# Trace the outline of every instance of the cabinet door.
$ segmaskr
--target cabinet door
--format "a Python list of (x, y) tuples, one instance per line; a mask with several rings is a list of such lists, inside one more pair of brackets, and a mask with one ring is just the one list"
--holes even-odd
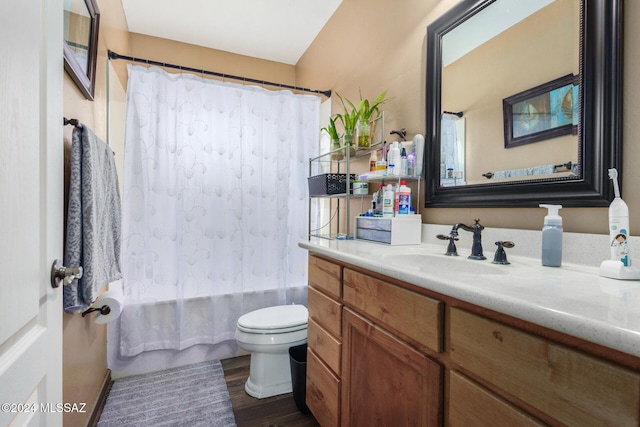
[(441, 401), (442, 367), (402, 341), (364, 319), (348, 309), (344, 309), (343, 324), (342, 417), (342, 426), (441, 426)]

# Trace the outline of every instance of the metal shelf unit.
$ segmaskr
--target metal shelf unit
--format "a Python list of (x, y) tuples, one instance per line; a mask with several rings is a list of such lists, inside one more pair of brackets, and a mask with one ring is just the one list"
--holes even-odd
[[(339, 238), (352, 239), (351, 229), (351, 200), (359, 198), (362, 202), (365, 198), (371, 198), (372, 194), (364, 195), (353, 195), (348, 190), (350, 186), (347, 178), (347, 192), (340, 194), (309, 196), (308, 217), (308, 238), (317, 237), (317, 238), (334, 239)], [(369, 147), (360, 149), (356, 148), (352, 156), (350, 147), (341, 147), (321, 154), (309, 159), (309, 170), (308, 177), (312, 176), (314, 163), (324, 161), (329, 163), (331, 168), (335, 164), (337, 173), (345, 173), (348, 178), (351, 173), (351, 161), (360, 158), (367, 156), (383, 147), (384, 137), (384, 110), (374, 121), (380, 129), (380, 139), (372, 143)], [(329, 222), (316, 229), (311, 230), (312, 218), (312, 202), (317, 199), (336, 199), (336, 219), (334, 220), (330, 208)], [(367, 182), (400, 182), (401, 180), (414, 181), (418, 183), (417, 195), (419, 199), (420, 189), (420, 178), (413, 176), (386, 176), (367, 179)], [(341, 205), (344, 205), (345, 219), (344, 233), (340, 233), (340, 219)], [(343, 160), (332, 160), (331, 156), (335, 154), (343, 154)], [(419, 203), (416, 203), (416, 213), (419, 213)], [(321, 232), (326, 229), (328, 226), (328, 232)], [(335, 233), (332, 231), (335, 224)]]

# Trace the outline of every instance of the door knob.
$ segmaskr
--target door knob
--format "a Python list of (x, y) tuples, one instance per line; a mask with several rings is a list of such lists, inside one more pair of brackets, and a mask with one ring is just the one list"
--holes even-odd
[(83, 269), (81, 266), (75, 267), (64, 267), (62, 264), (62, 260), (56, 259), (52, 265), (51, 274), (51, 284), (53, 288), (59, 288), (61, 281), (65, 285), (69, 284), (75, 279), (80, 279), (83, 274)]

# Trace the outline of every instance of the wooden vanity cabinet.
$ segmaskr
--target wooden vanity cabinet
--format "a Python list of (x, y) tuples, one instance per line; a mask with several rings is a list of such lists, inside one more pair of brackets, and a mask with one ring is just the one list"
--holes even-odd
[(444, 426), (531, 427), (547, 425), (556, 426), (640, 426), (640, 372), (634, 368), (640, 364), (632, 355), (618, 360), (600, 346), (442, 295), (372, 273), (314, 256), (309, 257), (309, 352), (307, 372), (307, 405), (322, 426)]

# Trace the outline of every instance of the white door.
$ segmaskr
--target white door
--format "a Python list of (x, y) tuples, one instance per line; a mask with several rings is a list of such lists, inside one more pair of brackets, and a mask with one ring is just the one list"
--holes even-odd
[(17, 425), (61, 426), (62, 422), (62, 311), (61, 289), (52, 289), (49, 278), (51, 266), (55, 258), (63, 258), (63, 185), (62, 42), (63, 8), (61, 0), (0, 0), (0, 397), (0, 426)]

